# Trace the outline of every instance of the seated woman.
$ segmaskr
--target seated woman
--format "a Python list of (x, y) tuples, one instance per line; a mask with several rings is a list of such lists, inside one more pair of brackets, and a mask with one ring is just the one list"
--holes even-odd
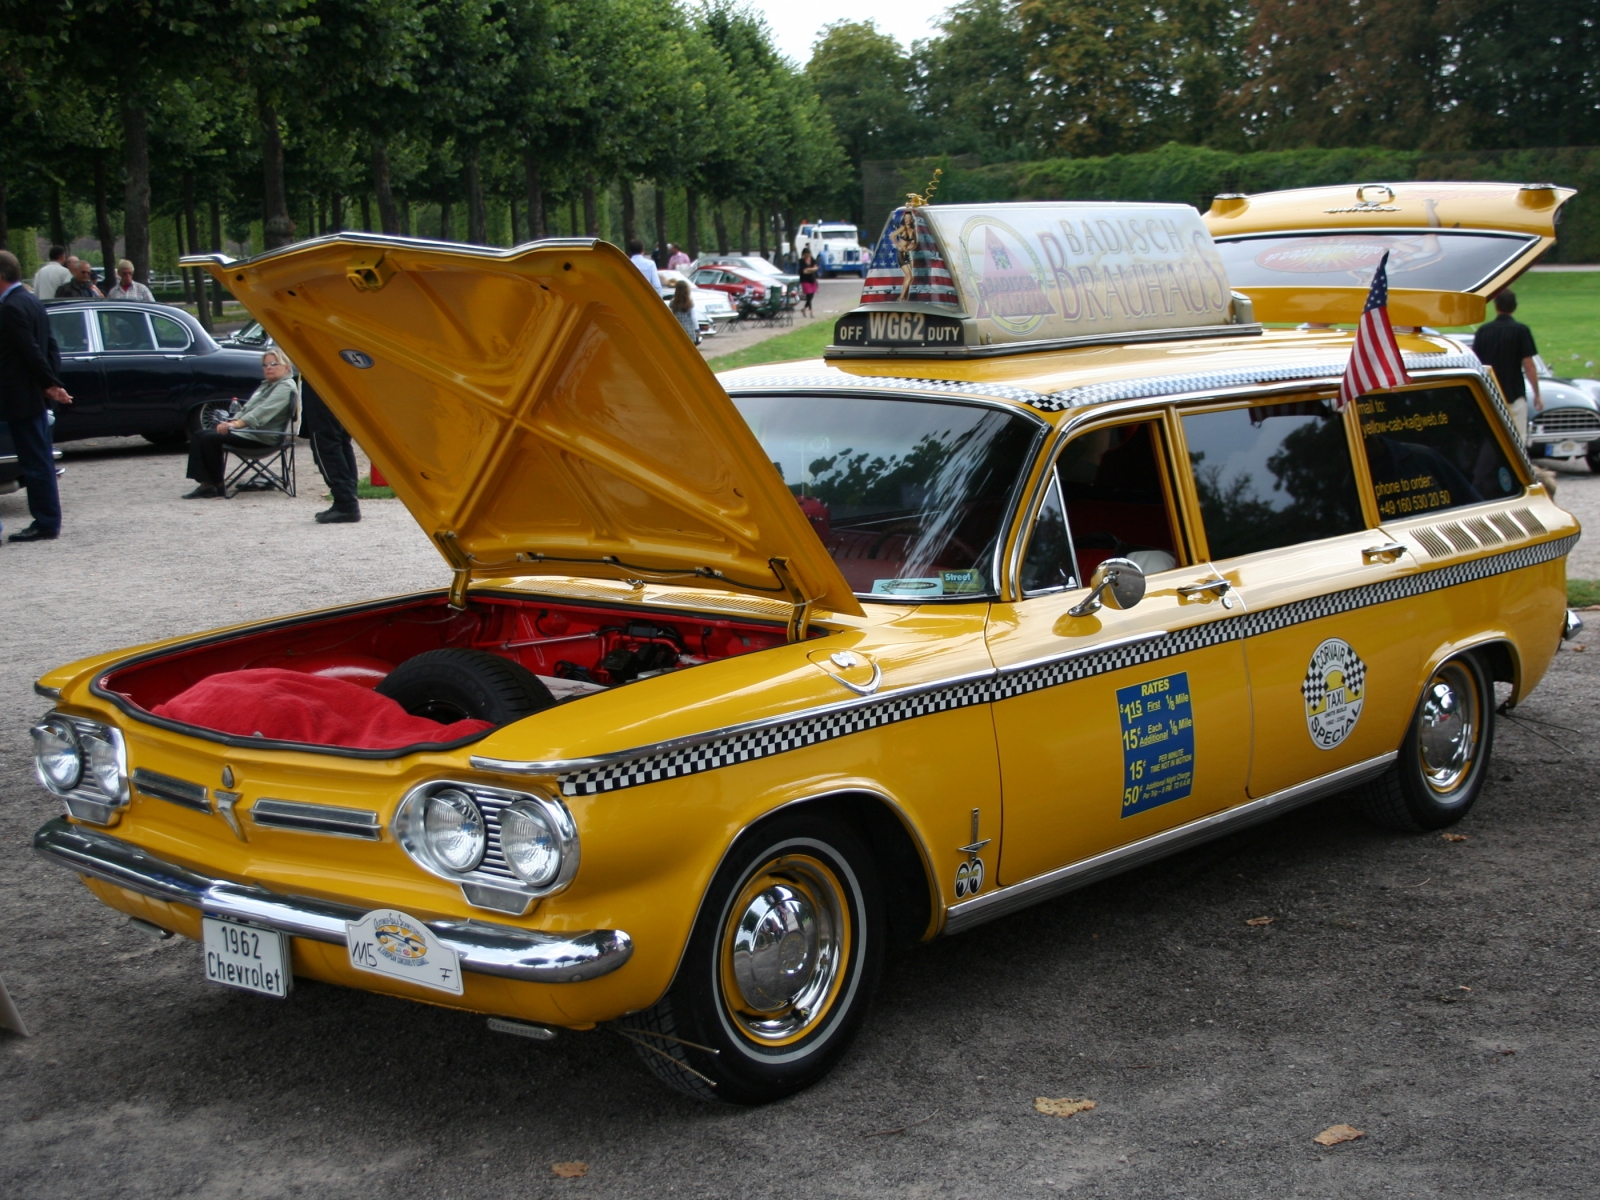
[(294, 414), (297, 389), (292, 377), (293, 363), (280, 351), (272, 348), (262, 358), (264, 382), (256, 389), (237, 416), (197, 432), (191, 440), (187, 477), (199, 485), (183, 498), (214, 498), (223, 496), (223, 452), (227, 445), (254, 446), (276, 443), (288, 429)]

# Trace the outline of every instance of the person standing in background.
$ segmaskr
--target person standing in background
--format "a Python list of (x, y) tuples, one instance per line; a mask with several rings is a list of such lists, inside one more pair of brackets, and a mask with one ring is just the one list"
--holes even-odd
[(59, 379), (60, 356), (44, 306), (21, 283), (20, 261), (10, 251), (0, 251), (0, 415), (7, 423), (27, 491), (32, 524), (10, 537), (11, 542), (54, 540), (59, 536), (62, 516), (52, 453), (47, 402), (71, 404), (72, 398)]
[(669, 243), (670, 254), (667, 265), (668, 269), (681, 271), (691, 265), (691, 260), (679, 245)]
[(53, 299), (59, 287), (72, 279), (71, 271), (63, 263), (67, 256), (65, 248), (58, 245), (51, 245), (48, 252), (48, 260), (36, 273), (33, 283), (33, 290), (37, 298), (41, 300)]
[(71, 258), (69, 261), (72, 277), (68, 282), (58, 287), (54, 299), (93, 299), (104, 298), (103, 294), (93, 281), (91, 264), (85, 259)]
[(310, 439), (314, 460), (332, 495), (332, 507), (314, 514), (318, 523), (355, 523), (361, 520), (358, 491), (359, 477), (351, 436), (319, 395), (309, 379), (301, 375), (302, 430)]
[(674, 286), (674, 293), (669, 306), (674, 315), (693, 343), (698, 345), (700, 341), (700, 334), (690, 286), (687, 280), (679, 279)]
[(1513, 318), (1518, 303), (1514, 292), (1506, 288), (1493, 297), (1498, 317), (1479, 328), (1474, 335), (1473, 348), (1479, 360), (1492, 369), (1509, 408), (1513, 423), (1522, 442), (1526, 445), (1529, 429), (1529, 401), (1531, 397), (1532, 412), (1542, 412), (1536, 358), (1538, 353), (1531, 330)]
[(650, 284), (658, 293), (661, 289), (661, 283), (658, 269), (653, 260), (644, 253), (645, 248), (641, 239), (633, 238), (628, 241), (627, 248), (631, 261), (645, 277)]
[(130, 260), (124, 259), (118, 261), (116, 265), (117, 283), (109, 286), (106, 291), (106, 298), (120, 300), (130, 300), (154, 303), (153, 293), (145, 284), (134, 281), (134, 267)]
[(804, 300), (803, 313), (808, 316), (814, 316), (813, 306), (814, 298), (818, 290), (820, 269), (808, 245), (803, 251), (797, 268)]

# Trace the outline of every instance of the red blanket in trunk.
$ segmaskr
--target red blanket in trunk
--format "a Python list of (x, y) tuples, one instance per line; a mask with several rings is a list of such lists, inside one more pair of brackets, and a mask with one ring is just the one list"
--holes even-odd
[(155, 715), (220, 732), (275, 740), (364, 749), (396, 749), (420, 743), (451, 742), (495, 727), (492, 722), (468, 719), (447, 724), (408, 714), (398, 703), (363, 686), (338, 679), (273, 668), (221, 672), (205, 679), (152, 710)]

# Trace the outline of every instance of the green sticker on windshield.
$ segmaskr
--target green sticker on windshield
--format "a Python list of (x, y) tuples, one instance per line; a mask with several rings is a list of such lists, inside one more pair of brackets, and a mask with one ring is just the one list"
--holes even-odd
[(963, 570), (945, 570), (940, 573), (943, 595), (953, 595), (977, 594), (984, 592), (984, 582), (981, 572), (976, 568)]

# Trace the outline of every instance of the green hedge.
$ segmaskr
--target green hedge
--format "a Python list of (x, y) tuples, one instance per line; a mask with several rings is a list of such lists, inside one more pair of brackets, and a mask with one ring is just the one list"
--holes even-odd
[[(1423, 179), (1553, 182), (1580, 190), (1565, 207), (1557, 244), (1544, 261), (1600, 264), (1600, 195), (1600, 148), (1551, 148), (1511, 151), (1431, 152), (1366, 149), (1323, 149), (1238, 153), (1169, 144), (1155, 151), (1099, 158), (1059, 159), (964, 168), (951, 163), (940, 183), (938, 201), (965, 202), (1041, 199), (1128, 200), (1184, 202), (1205, 210), (1217, 192), (1257, 192), (1312, 186)], [(931, 160), (903, 164), (904, 190), (922, 190)]]

